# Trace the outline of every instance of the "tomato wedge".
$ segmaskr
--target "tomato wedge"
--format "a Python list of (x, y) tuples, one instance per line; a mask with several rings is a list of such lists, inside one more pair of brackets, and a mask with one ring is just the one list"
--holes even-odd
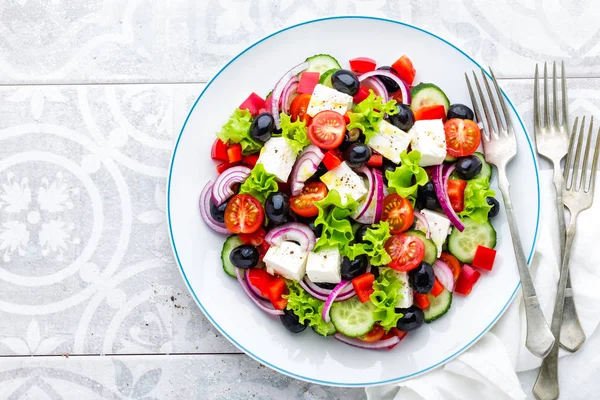
[(464, 211), (464, 204), (465, 190), (467, 183), (467, 181), (459, 179), (449, 179), (447, 183), (447, 191), (450, 203), (454, 211), (458, 213)]
[(291, 198), (290, 203), (291, 210), (295, 213), (303, 217), (312, 217), (318, 215), (318, 209), (314, 203), (314, 202), (322, 200), (326, 197), (328, 191), (326, 185), (321, 182), (312, 182), (305, 185), (300, 194)]
[(233, 196), (227, 205), (224, 216), (226, 228), (233, 233), (243, 233), (248, 234), (257, 231), (262, 225), (264, 218), (264, 211), (262, 205), (257, 199), (250, 195), (244, 194), (240, 194)]
[(239, 237), (241, 241), (245, 244), (250, 244), (254, 246), (259, 246), (263, 244), (266, 233), (265, 229), (261, 227), (254, 232), (249, 234), (243, 233), (239, 234)]
[(412, 85), (416, 74), (416, 70), (414, 69), (412, 61), (405, 55), (404, 55), (391, 65), (392, 68), (403, 81), (410, 85)]
[(335, 111), (326, 110), (318, 113), (314, 116), (308, 128), (308, 136), (312, 143), (323, 149), (332, 149), (338, 147), (343, 141), (346, 129), (346, 122), (343, 116)]
[(311, 119), (306, 113), (311, 98), (311, 94), (301, 94), (296, 96), (292, 102), (290, 106), (290, 113), (292, 121), (302, 120), (307, 123)]
[(399, 234), (409, 229), (414, 221), (414, 211), (410, 202), (406, 199), (397, 194), (390, 194), (384, 199), (382, 209), (382, 215), (381, 220), (389, 223), (390, 227), (390, 234)]
[(423, 241), (419, 238), (415, 236), (410, 236), (406, 234), (397, 234), (399, 235), (394, 235), (385, 243), (385, 249), (392, 259), (388, 266), (393, 269), (406, 272), (415, 268), (422, 262), (425, 251), (425, 247)]
[(461, 270), (460, 262), (452, 255), (448, 253), (442, 252), (439, 258), (441, 261), (445, 262), (452, 271), (454, 278), (455, 282), (457, 280), (460, 274)]
[(361, 74), (375, 70), (376, 66), (376, 61), (370, 58), (366, 57), (360, 57), (349, 60), (349, 63), (352, 71), (357, 74)]
[(360, 338), (364, 341), (369, 342), (374, 342), (378, 341), (385, 335), (385, 331), (383, 327), (379, 324), (378, 323), (373, 326), (373, 327), (371, 331), (370, 331), (362, 337)]
[(481, 140), (481, 133), (479, 127), (474, 121), (454, 118), (449, 120), (444, 124), (447, 152), (454, 157), (462, 157), (470, 155), (476, 151), (480, 144)]

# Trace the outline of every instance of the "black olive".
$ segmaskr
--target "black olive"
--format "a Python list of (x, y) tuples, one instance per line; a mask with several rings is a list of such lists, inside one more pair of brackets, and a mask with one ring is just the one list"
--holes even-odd
[(388, 180), (386, 173), (388, 171), (392, 172), (395, 171), (398, 166), (399, 165), (397, 165), (391, 161), (385, 158), (384, 157), (383, 162), (381, 168), (384, 182), (387, 186)]
[(335, 283), (319, 282), (312, 282), (316, 285), (324, 289), (331, 290), (332, 290), (339, 284)]
[(345, 151), (348, 147), (354, 143), (354, 141), (352, 141), (348, 132), (347, 132), (344, 137), (343, 141), (342, 142), (338, 147), (340, 151)]
[[(391, 78), (385, 76), (379, 75), (377, 77), (384, 85), (385, 86), (387, 91), (391, 93), (399, 91), (400, 89), (399, 85)], [(389, 66), (382, 66), (378, 68), (377, 69), (377, 70), (381, 70), (392, 71), (392, 68)]]
[(403, 131), (407, 132), (411, 129), (415, 122), (414, 114), (412, 110), (408, 105), (404, 104), (396, 104), (397, 113), (389, 116), (389, 122), (395, 126)]
[(319, 178), (323, 175), (328, 172), (328, 170), (324, 163), (321, 162), (318, 167), (316, 172), (315, 173), (311, 178)]
[(270, 139), (273, 132), (274, 126), (274, 120), (271, 114), (265, 112), (257, 116), (252, 123), (250, 130), (250, 136), (255, 140), (259, 142), (264, 143)]
[(254, 246), (247, 244), (244, 245), (241, 245), (232, 250), (229, 256), (231, 263), (235, 266), (239, 268), (248, 269), (254, 268), (257, 264), (259, 260), (259, 252)]
[(482, 161), (476, 156), (468, 156), (459, 158), (455, 165), (455, 171), (461, 179), (470, 180), (481, 172), (482, 168)]
[(441, 208), (438, 200), (433, 183), (430, 181), (424, 185), (418, 187), (417, 196), (417, 204), (419, 209), (425, 208), (433, 210)]
[(265, 212), (268, 219), (273, 223), (277, 225), (283, 223), (287, 218), (290, 209), (290, 205), (289, 196), (282, 192), (277, 192), (270, 195), (267, 199), (265, 203)]
[(313, 232), (318, 239), (322, 234), (323, 229), (323, 225), (321, 225), (315, 226), (314, 221), (315, 220), (308, 222), (307, 225)]
[(225, 210), (229, 200), (228, 200), (219, 206), (216, 206), (211, 200), (210, 205), (210, 213), (212, 218), (216, 221), (222, 223), (224, 222), (224, 216)]
[(299, 333), (305, 330), (307, 326), (306, 324), (301, 324), (299, 321), (299, 317), (292, 311), (294, 310), (289, 310), (285, 309), (284, 314), (280, 316), (280, 320), (284, 327), (288, 330), (293, 333)]
[(364, 241), (364, 236), (367, 230), (368, 229), (372, 227), (369, 225), (361, 225), (356, 232), (355, 235), (354, 239), (356, 243), (363, 243)]
[(380, 273), (380, 268), (375, 266), (372, 266), (371, 268), (371, 272), (374, 276), (376, 280), (379, 277)]
[(359, 168), (367, 163), (371, 156), (371, 152), (370, 147), (366, 145), (361, 143), (355, 143), (347, 147), (343, 154), (343, 157), (347, 164), (352, 168)]
[(430, 264), (423, 261), (418, 267), (412, 270), (408, 273), (409, 282), (414, 291), (420, 294), (424, 294), (429, 293), (432, 289), (434, 285), (435, 277), (434, 272)]
[(334, 89), (340, 92), (353, 96), (357, 94), (359, 89), (360, 84), (358, 79), (352, 71), (342, 69), (337, 71), (332, 74), (331, 79), (332, 85)]
[(488, 216), (489, 218), (493, 218), (498, 215), (498, 214), (500, 210), (500, 205), (497, 199), (493, 197), (487, 197), (486, 200), (488, 204), (492, 206), (492, 207), (489, 211)]
[(448, 110), (447, 117), (448, 120), (454, 118), (465, 119), (470, 120), (474, 120), (474, 114), (472, 110), (466, 105), (457, 103), (450, 106)]
[(341, 266), (341, 275), (342, 279), (349, 281), (365, 273), (369, 264), (367, 255), (362, 254), (351, 261), (347, 256), (343, 258)]
[(421, 309), (414, 305), (408, 308), (397, 308), (394, 310), (398, 313), (402, 313), (404, 315), (398, 321), (396, 327), (400, 330), (406, 332), (413, 331), (419, 328), (423, 325), (424, 321), (424, 313)]

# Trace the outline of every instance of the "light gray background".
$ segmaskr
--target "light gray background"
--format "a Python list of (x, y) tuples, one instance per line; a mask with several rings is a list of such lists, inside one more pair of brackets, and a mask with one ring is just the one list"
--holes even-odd
[[(322, 387), (290, 379), (272, 371), (240, 353), (215, 331), (189, 296), (172, 257), (167, 231), (164, 196), (167, 170), (172, 146), (188, 111), (207, 80), (234, 55), (263, 36), (288, 25), (323, 16), (349, 14), (382, 16), (412, 23), (444, 37), (494, 69), (530, 128), (533, 67), (536, 62), (565, 60), (569, 76), (571, 115), (600, 114), (600, 31), (597, 24), (600, 3), (590, 0), (485, 0), (336, 1), (272, 0), (235, 1), (231, 0), (0, 0), (0, 356), (0, 399), (144, 398), (261, 399), (363, 399), (365, 391)], [(402, 37), (382, 44), (401, 54)], [(529, 392), (535, 373), (521, 374), (525, 390)], [(565, 398), (577, 399), (577, 387), (562, 388)]]

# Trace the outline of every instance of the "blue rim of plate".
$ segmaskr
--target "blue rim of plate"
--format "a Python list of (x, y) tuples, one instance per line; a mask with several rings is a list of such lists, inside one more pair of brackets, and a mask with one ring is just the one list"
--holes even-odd
[[(170, 199), (172, 172), (179, 143), (188, 121), (196, 106), (204, 93), (226, 68), (237, 59), (255, 46), (280, 33), (305, 25), (329, 20), (346, 19), (365, 19), (386, 22), (405, 26), (424, 33), (441, 41), (458, 51), (481, 69), (489, 76), (488, 72), (484, 70), (479, 63), (455, 45), (431, 32), (404, 22), (379, 17), (365, 16), (335, 16), (310, 20), (287, 27), (270, 34), (246, 48), (228, 62), (208, 83), (194, 103), (188, 114), (177, 139), (171, 160), (167, 185), (167, 218), (172, 248), (181, 273), (187, 285), (195, 300), (205, 315), (218, 330), (231, 342), (245, 353), (261, 363), (277, 371), (292, 377), (306, 381), (323, 385), (347, 387), (362, 387), (396, 383), (420, 375), (436, 368), (456, 357), (473, 345), (491, 328), (504, 313), (513, 300), (520, 286), (520, 280), (507, 302), (498, 314), (484, 330), (458, 351), (435, 364), (419, 371), (406, 375), (384, 381), (351, 383), (325, 381), (302, 376), (278, 367), (262, 359), (242, 346), (224, 331), (211, 316), (201, 303), (188, 280), (180, 260), (173, 235), (170, 210)], [(511, 108), (517, 117), (527, 140), (534, 164), (537, 184), (537, 208), (536, 225), (533, 243), (527, 261), (529, 265), (534, 253), (538, 237), (539, 222), (541, 205), (540, 194), (539, 168), (533, 147), (529, 136), (522, 120), (508, 96), (502, 91)]]

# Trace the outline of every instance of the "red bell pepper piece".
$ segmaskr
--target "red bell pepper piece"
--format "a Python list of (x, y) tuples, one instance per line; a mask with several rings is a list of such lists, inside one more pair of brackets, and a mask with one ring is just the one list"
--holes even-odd
[(359, 57), (350, 60), (349, 63), (352, 71), (357, 74), (362, 74), (367, 72), (374, 71), (376, 67), (376, 61), (370, 58), (366, 57)]
[(320, 74), (319, 72), (303, 72), (300, 77), (299, 83), (298, 85), (297, 92), (301, 94), (312, 94), (316, 86), (319, 82)]
[(258, 115), (261, 109), (266, 108), (264, 99), (255, 93), (253, 91), (249, 96), (239, 107), (241, 110), (246, 109), (250, 112), (253, 117)]
[(455, 212), (462, 212), (464, 209), (464, 198), (467, 181), (459, 179), (448, 179), (447, 187), (447, 191), (450, 202), (452, 207)]
[(239, 143), (237, 144), (233, 144), (228, 147), (227, 150), (228, 159), (229, 163), (234, 163), (238, 162), (242, 160), (242, 149), (240, 144)]
[(434, 105), (432, 106), (424, 107), (419, 109), (414, 112), (415, 120), (429, 120), (442, 119), (445, 123), (446, 119), (446, 111), (444, 105)]
[(383, 156), (379, 154), (372, 154), (370, 158), (367, 163), (368, 166), (377, 168), (382, 166), (383, 162)]
[(475, 284), (478, 280), (481, 275), (481, 273), (477, 271), (470, 266), (466, 264), (464, 264), (455, 286), (454, 292), (459, 294), (466, 295), (470, 294)]
[(245, 244), (250, 244), (254, 246), (260, 246), (264, 241), (265, 235), (266, 237), (266, 232), (264, 228), (260, 227), (255, 232), (247, 234), (245, 233), (241, 233), (238, 235), (241, 241)]
[[(353, 101), (355, 104), (359, 104), (369, 96), (369, 90), (362, 86), (360, 88), (359, 86), (359, 91), (353, 97)], [(348, 122), (349, 124), (349, 119)]]
[(258, 152), (257, 154), (245, 155), (242, 158), (242, 163), (244, 164), (252, 167), (255, 166), (258, 160), (259, 156)]
[(434, 281), (434, 285), (431, 291), (431, 294), (436, 297), (438, 296), (444, 291), (444, 287), (436, 278)]
[(269, 293), (269, 288), (272, 282), (275, 277), (267, 272), (266, 270), (258, 268), (254, 268), (249, 271), (248, 275), (249, 283), (259, 290), (263, 296), (267, 297)]
[(414, 69), (412, 61), (405, 55), (404, 55), (391, 65), (393, 71), (405, 82), (409, 85), (412, 85), (416, 74), (416, 70)]
[(224, 161), (228, 161), (227, 150), (228, 145), (224, 142), (217, 138), (214, 142), (211, 149), (211, 157), (213, 160)]
[(337, 149), (333, 149), (326, 152), (322, 161), (325, 166), (328, 170), (331, 170), (339, 166), (342, 162), (342, 157), (338, 150)]
[(427, 309), (430, 305), (430, 301), (427, 295), (425, 294), (414, 293), (414, 297), (416, 304), (419, 308), (423, 310)]
[(471, 266), (490, 271), (492, 270), (496, 255), (496, 250), (480, 245), (477, 249)]
[(220, 174), (231, 167), (237, 164), (238, 163), (234, 163), (224, 162), (220, 164), (218, 164), (216, 168), (218, 173)]
[(350, 124), (351, 120), (350, 122), (349, 113), (351, 112), (347, 111), (344, 115), (344, 119), (346, 123), (346, 124)]
[(372, 273), (366, 273), (357, 277), (352, 280), (352, 284), (359, 300), (364, 303), (365, 302), (370, 301), (370, 296), (374, 291), (373, 285), (375, 278)]
[[(385, 340), (389, 339), (394, 336), (397, 336), (400, 340), (401, 341), (407, 334), (407, 332), (401, 331), (395, 327), (394, 327), (389, 330), (389, 332), (382, 337), (381, 340)], [(398, 343), (395, 344), (391, 346), (388, 346), (388, 349), (391, 349), (395, 347)]]
[(283, 310), (287, 306), (288, 300), (282, 297), (282, 295), (287, 293), (287, 287), (286, 283), (284, 279), (280, 277), (274, 277), (268, 290), (268, 296), (267, 296), (275, 308), (279, 310)]

